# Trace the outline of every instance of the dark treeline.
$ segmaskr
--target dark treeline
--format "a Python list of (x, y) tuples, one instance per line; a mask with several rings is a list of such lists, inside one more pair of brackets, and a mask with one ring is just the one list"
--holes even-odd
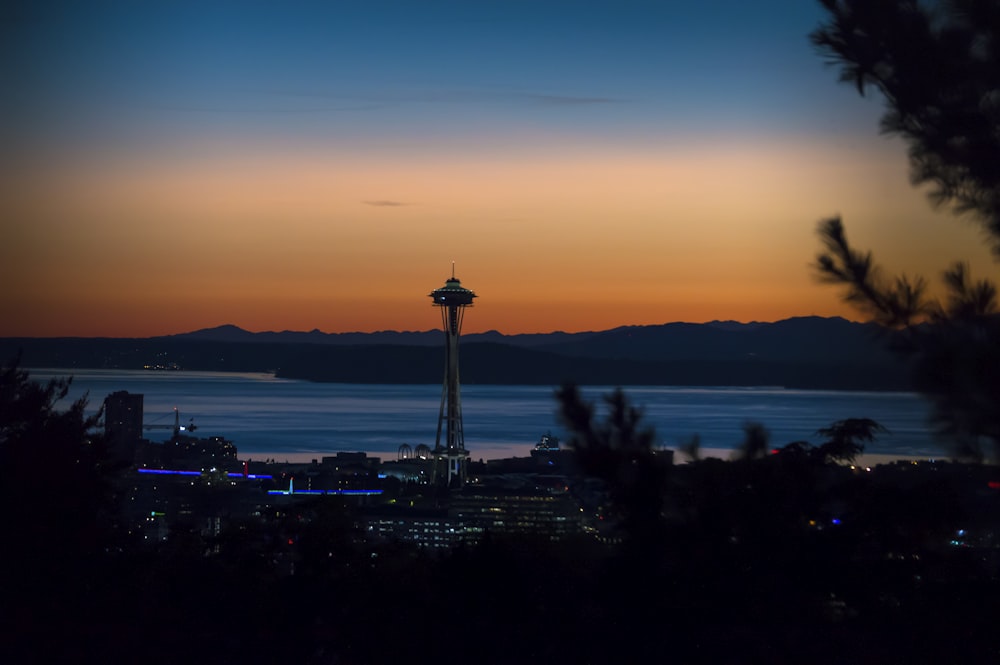
[(878, 466), (870, 472), (830, 463), (831, 458), (850, 459), (874, 424), (860, 420), (863, 431), (838, 426), (817, 434), (829, 440), (816, 445), (798, 441), (767, 455), (765, 430), (749, 426), (742, 459), (671, 465), (656, 451), (638, 413), (616, 392), (606, 422), (593, 421), (594, 410), (569, 388), (561, 393), (561, 411), (583, 474), (577, 481), (604, 486), (606, 530), (562, 541), (492, 537), (436, 556), (398, 543), (370, 543), (358, 528), (353, 507), (334, 499), (307, 501), (249, 519), (228, 519), (214, 536), (199, 526), (198, 507), (171, 525), (168, 539), (154, 543), (129, 536), (118, 516), (124, 467), (114, 464), (80, 402), (64, 413), (51, 408), (65, 384), (38, 386), (16, 367), (4, 369), (0, 391), (0, 515), (6, 528), (2, 575), (6, 613), (0, 637), (0, 660), (6, 663), (87, 661), (91, 662), (512, 663), (572, 662), (789, 663), (992, 662), (1000, 652), (1000, 638), (992, 626), (1000, 610), (997, 467), (945, 463)]

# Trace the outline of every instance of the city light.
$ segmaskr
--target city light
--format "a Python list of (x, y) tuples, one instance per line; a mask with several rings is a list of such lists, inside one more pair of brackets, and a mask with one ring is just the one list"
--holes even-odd
[(368, 489), (364, 490), (341, 490), (337, 489), (323, 490), (293, 490), (268, 490), (268, 495), (287, 495), (291, 496), (304, 495), (331, 495), (360, 496), (381, 495), (383, 490)]
[[(137, 469), (138, 473), (146, 474), (169, 475), (194, 476), (201, 476), (203, 472), (199, 471), (188, 470), (144, 469)], [(234, 478), (261, 479), (272, 479), (272, 475), (262, 474), (247, 474), (245, 477), (242, 473), (230, 472), (226, 472), (227, 477)]]

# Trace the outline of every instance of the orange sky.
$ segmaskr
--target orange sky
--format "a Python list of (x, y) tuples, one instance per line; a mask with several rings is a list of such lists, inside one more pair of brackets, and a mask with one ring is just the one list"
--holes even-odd
[(151, 336), (231, 323), (252, 330), (366, 331), (428, 329), (438, 325), (426, 294), (441, 285), (456, 260), (458, 277), (481, 296), (466, 320), (466, 332), (496, 329), (506, 333), (593, 330), (625, 325), (721, 319), (766, 320), (809, 314), (859, 316), (839, 302), (836, 290), (813, 282), (808, 265), (817, 250), (815, 223), (824, 216), (841, 213), (856, 244), (872, 248), (888, 268), (934, 275), (953, 258), (970, 256), (982, 271), (989, 261), (972, 227), (931, 209), (907, 181), (901, 146), (885, 140), (840, 145), (800, 140), (623, 149), (615, 146), (546, 146), (482, 159), (460, 154), (397, 154), (381, 159), (362, 154), (266, 150), (219, 146), (185, 157), (52, 164), (16, 172), (4, 193), (8, 215), (20, 218), (0, 250), (3, 281), (1, 335)]

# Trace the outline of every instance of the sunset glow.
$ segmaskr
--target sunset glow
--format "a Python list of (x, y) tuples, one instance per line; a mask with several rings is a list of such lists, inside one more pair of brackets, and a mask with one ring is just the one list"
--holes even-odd
[[(11, 149), (1, 155), (0, 336), (153, 336), (231, 323), (250, 330), (425, 330), (438, 323), (425, 297), (456, 268), (457, 277), (481, 296), (464, 324), (466, 333), (494, 329), (506, 333), (590, 330), (674, 321), (771, 320), (802, 315), (861, 317), (811, 276), (816, 221), (840, 213), (858, 247), (870, 247), (889, 269), (934, 276), (952, 260), (967, 257), (981, 273), (990, 260), (973, 227), (932, 209), (907, 180), (904, 146), (877, 135), (878, 106), (838, 84), (808, 45), (807, 35), (819, 19), (818, 9), (798, 1), (762, 3), (760, 11), (783, 19), (763, 22), (775, 50), (746, 65), (756, 77), (737, 88), (727, 69), (738, 55), (717, 42), (711, 58), (691, 52), (691, 62), (711, 84), (692, 85), (669, 65), (691, 45), (666, 43), (679, 17), (646, 2), (619, 22), (609, 3), (609, 40), (648, 49), (642, 59), (629, 49), (602, 59), (581, 35), (577, 70), (565, 51), (527, 27), (523, 49), (564, 59), (537, 70), (521, 59), (504, 66), (499, 53), (470, 64), (478, 52), (465, 37), (409, 62), (406, 34), (390, 47), (370, 49), (359, 36), (340, 45), (357, 65), (353, 73), (332, 64), (335, 39), (309, 26), (299, 42), (277, 35), (249, 63), (206, 51), (212, 85), (197, 80), (183, 39), (159, 33), (158, 55), (180, 54), (140, 80), (126, 63), (136, 54), (152, 60), (154, 47), (123, 37), (72, 69), (72, 56), (101, 26), (79, 23), (68, 7), (55, 24), (26, 20), (11, 29), (28, 66), (1, 65), (16, 94), (11, 121), (0, 136)], [(219, 38), (246, 41), (268, 32), (267, 13), (259, 13)], [(317, 7), (281, 18), (285, 27), (346, 20)], [(271, 92), (248, 100), (246, 90), (275, 90), (294, 71), (297, 98)], [(450, 34), (444, 8), (421, 18), (433, 33)], [(384, 17), (374, 10), (353, 17), (353, 26), (376, 31)], [(568, 33), (587, 33), (601, 23), (593, 16), (568, 21)], [(680, 18), (702, 30), (737, 28), (712, 25), (719, 17), (691, 15)], [(38, 54), (39, 44), (65, 32), (64, 53)], [(143, 13), (100, 6), (120, 22), (138, 21)], [(519, 21), (491, 27), (519, 36)], [(660, 26), (637, 34), (635, 18)], [(421, 70), (424, 57), (452, 63)], [(79, 90), (81, 76), (95, 79), (94, 90)], [(207, 14), (204, 31), (220, 29)], [(282, 104), (320, 106), (319, 112)]]

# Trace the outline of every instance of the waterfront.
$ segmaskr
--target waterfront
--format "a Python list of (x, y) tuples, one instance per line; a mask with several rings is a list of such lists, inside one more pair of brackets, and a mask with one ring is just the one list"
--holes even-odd
[[(180, 411), (182, 425), (193, 419), (201, 436), (223, 436), (235, 442), (241, 458), (310, 459), (342, 451), (363, 451), (389, 460), (395, 457), (401, 444), (434, 446), (441, 385), (385, 385), (323, 384), (273, 378), (270, 374), (169, 371), (30, 369), (33, 380), (73, 375), (73, 383), (67, 401), (88, 393), (92, 412), (109, 393), (120, 390), (143, 394), (148, 438), (157, 442), (169, 437), (175, 406)], [(800, 439), (817, 443), (816, 430), (843, 418), (864, 417), (876, 420), (891, 431), (866, 449), (869, 453), (892, 456), (940, 456), (942, 448), (935, 443), (926, 425), (927, 405), (916, 395), (909, 393), (787, 390), (779, 388), (624, 387), (631, 400), (644, 409), (647, 423), (656, 429), (658, 445), (673, 449), (697, 433), (704, 449), (722, 455), (741, 441), (744, 422), (759, 421), (769, 430), (774, 447)], [(527, 455), (540, 435), (548, 431), (566, 438), (556, 419), (555, 386), (463, 385), (462, 394), (466, 446), (475, 460)], [(589, 400), (599, 400), (611, 387), (585, 387), (582, 392)]]

